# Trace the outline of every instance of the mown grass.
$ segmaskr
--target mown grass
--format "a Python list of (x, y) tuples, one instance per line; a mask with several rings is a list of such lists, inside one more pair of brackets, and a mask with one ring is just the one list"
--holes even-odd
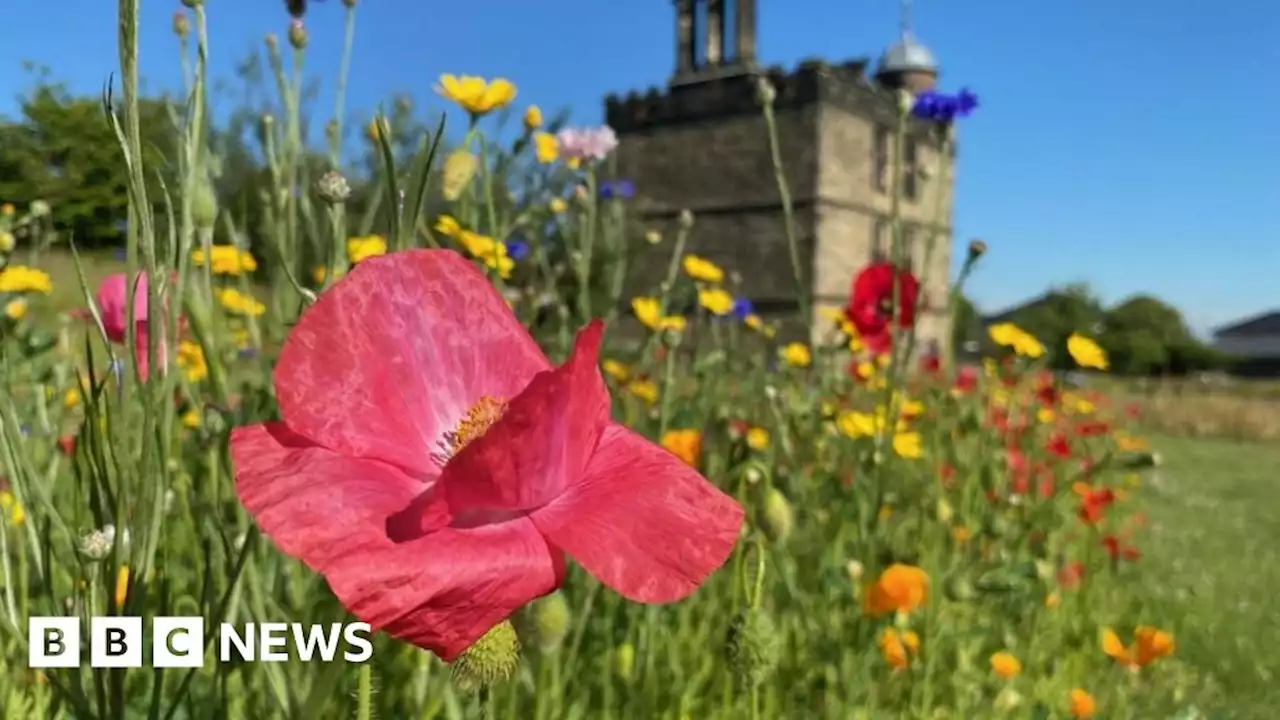
[(1215, 439), (1193, 439), (1164, 436), (1152, 441), (1164, 460), (1143, 491), (1150, 519), (1150, 535), (1142, 545), (1148, 576), (1157, 581), (1147, 587), (1158, 598), (1182, 609), (1184, 627), (1179, 637), (1179, 656), (1213, 681), (1201, 687), (1195, 702), (1213, 718), (1274, 718), (1280, 701), (1280, 616), (1275, 609), (1275, 599), (1280, 593), (1280, 506), (1275, 497), (1280, 476), (1280, 447)]

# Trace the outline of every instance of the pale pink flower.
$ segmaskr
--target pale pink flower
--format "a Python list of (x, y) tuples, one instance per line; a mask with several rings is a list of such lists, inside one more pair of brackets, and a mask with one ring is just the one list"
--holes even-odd
[(613, 129), (606, 125), (593, 128), (566, 128), (557, 133), (557, 138), (562, 156), (568, 158), (583, 160), (603, 160), (616, 149), (618, 142), (617, 136)]

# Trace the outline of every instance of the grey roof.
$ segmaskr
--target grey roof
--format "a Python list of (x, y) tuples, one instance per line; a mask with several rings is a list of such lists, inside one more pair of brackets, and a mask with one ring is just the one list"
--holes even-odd
[(1272, 310), (1213, 330), (1214, 337), (1253, 337), (1275, 335), (1280, 335), (1280, 309)]
[(878, 71), (883, 72), (901, 72), (922, 71), (937, 72), (937, 64), (933, 54), (924, 45), (920, 44), (910, 35), (904, 35), (900, 41), (887, 49), (880, 57)]

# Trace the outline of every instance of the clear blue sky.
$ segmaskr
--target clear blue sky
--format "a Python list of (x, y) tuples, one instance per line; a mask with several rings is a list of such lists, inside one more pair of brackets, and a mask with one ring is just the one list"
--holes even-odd
[[(970, 287), (981, 307), (992, 311), (1037, 294), (1050, 285), (1087, 280), (1110, 302), (1136, 292), (1153, 292), (1177, 304), (1197, 331), (1280, 304), (1280, 82), (1280, 3), (1269, 0), (1039, 0), (918, 0), (915, 33), (940, 58), (945, 88), (967, 85), (980, 93), (984, 106), (962, 128), (956, 223), (959, 240), (982, 236), (993, 248)], [(519, 85), (521, 101), (572, 109), (575, 122), (599, 123), (603, 94), (664, 84), (674, 61), (671, 0), (489, 0), (471, 3), (418, 0), (361, 0), (349, 106), (366, 111), (396, 91), (410, 92), (428, 112), (443, 106), (430, 90), (440, 72), (507, 76)], [(26, 0), (8, 3), (0, 52), (0, 84), (14, 96), (26, 86), (21, 60), (43, 62), (76, 91), (97, 93), (116, 64), (113, 2), (109, 0)], [(765, 63), (791, 65), (811, 56), (837, 60), (877, 53), (896, 38), (898, 10), (894, 0), (759, 0), (760, 56)], [(284, 32), (287, 22), (282, 0), (209, 0), (214, 73), (226, 77), (267, 32)], [(169, 26), (179, 0), (143, 0), (142, 65), (151, 88), (176, 86), (176, 45)], [(312, 37), (310, 66), (326, 84), (319, 108), (329, 109), (344, 15), (340, 0), (312, 1), (307, 23)], [(12, 112), (13, 101), (0, 98), (0, 112)]]

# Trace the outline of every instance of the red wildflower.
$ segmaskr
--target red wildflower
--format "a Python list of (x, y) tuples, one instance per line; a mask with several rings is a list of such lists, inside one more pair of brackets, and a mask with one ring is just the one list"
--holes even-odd
[(970, 392), (976, 388), (978, 377), (978, 369), (973, 366), (966, 366), (959, 369), (955, 380), (954, 389), (959, 392), (964, 393)]
[[(127, 305), (127, 282), (125, 273), (114, 273), (106, 277), (97, 288), (95, 300), (99, 310), (105, 335), (110, 342), (123, 345), (127, 339), (129, 316)], [(139, 272), (134, 281), (133, 317), (139, 377), (145, 381), (148, 376), (149, 334), (148, 328), (149, 306), (149, 287), (147, 275)], [(156, 357), (166, 358), (168, 351), (163, 331), (157, 344)], [(162, 314), (154, 320), (161, 327), (168, 321)]]
[(1074, 492), (1080, 497), (1080, 506), (1078, 512), (1079, 518), (1089, 524), (1096, 524), (1102, 519), (1107, 507), (1115, 501), (1115, 493), (1109, 488), (1096, 489), (1091, 487), (1086, 483), (1077, 482), (1073, 487)]
[(850, 298), (846, 311), (847, 318), (853, 324), (867, 349), (876, 354), (885, 354), (889, 349), (891, 338), (891, 326), (895, 321), (893, 310), (895, 289), (897, 285), (898, 302), (896, 324), (901, 329), (908, 329), (914, 325), (919, 288), (918, 281), (909, 271), (895, 267), (892, 263), (882, 262), (865, 267), (854, 279)]
[(610, 400), (597, 367), (603, 326), (597, 319), (580, 331), (568, 361), (553, 368), (493, 287), (471, 263), (452, 251), (417, 250), (364, 260), (305, 312), (282, 347), (274, 376), (282, 421), (237, 428), (230, 439), (239, 499), (280, 549), (324, 575), (339, 600), (356, 618), (451, 661), (499, 622), (533, 599), (551, 593), (564, 579), (566, 553), (605, 584), (636, 602), (664, 603), (684, 598), (728, 558), (744, 517), (740, 506), (671, 454), (609, 419)]
[(61, 437), (57, 440), (57, 444), (61, 452), (67, 456), (72, 456), (75, 452), (77, 441), (77, 436), (68, 434)]
[(929, 375), (936, 375), (941, 372), (942, 364), (942, 359), (940, 355), (931, 353), (923, 357), (920, 364), (922, 372)]
[(1083, 579), (1085, 574), (1085, 567), (1083, 563), (1078, 561), (1073, 561), (1062, 567), (1057, 575), (1057, 579), (1060, 586), (1065, 589), (1071, 589), (1077, 587)]
[(1130, 561), (1135, 561), (1141, 558), (1141, 552), (1135, 547), (1124, 545), (1120, 539), (1113, 535), (1108, 535), (1103, 538), (1101, 542), (1106, 549), (1111, 560), (1114, 562), (1122, 559)]
[(1075, 430), (1076, 435), (1080, 437), (1089, 437), (1098, 436), (1106, 434), (1110, 431), (1110, 427), (1107, 422), (1099, 420), (1087, 420), (1076, 423)]
[(1036, 375), (1035, 394), (1039, 402), (1044, 406), (1050, 408), (1054, 407), (1060, 401), (1060, 394), (1053, 377), (1052, 373), (1042, 371)]
[(1046, 450), (1050, 453), (1064, 459), (1071, 457), (1071, 448), (1065, 436), (1060, 433), (1053, 433), (1050, 437), (1046, 445)]

